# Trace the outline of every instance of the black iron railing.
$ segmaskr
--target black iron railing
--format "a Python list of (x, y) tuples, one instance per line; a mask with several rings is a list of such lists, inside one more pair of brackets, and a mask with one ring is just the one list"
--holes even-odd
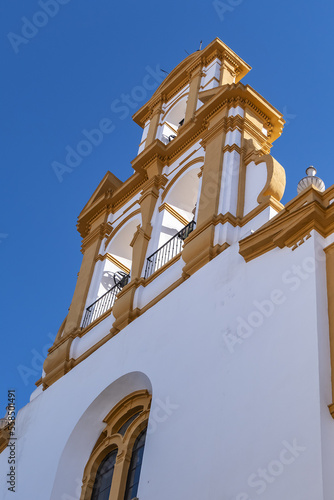
[(113, 307), (116, 297), (119, 292), (129, 281), (131, 275), (125, 274), (121, 280), (119, 281), (111, 288), (88, 307), (87, 306), (82, 324), (82, 328), (85, 328), (102, 315), (107, 311)]
[(188, 224), (180, 231), (169, 240), (149, 257), (147, 259), (145, 272), (144, 277), (146, 279), (165, 264), (168, 262), (179, 253), (181, 252), (182, 248), (183, 242), (187, 237), (193, 230), (195, 226), (195, 221), (192, 221)]

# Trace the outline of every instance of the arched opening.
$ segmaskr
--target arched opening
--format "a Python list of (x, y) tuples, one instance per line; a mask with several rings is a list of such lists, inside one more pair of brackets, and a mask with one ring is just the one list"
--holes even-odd
[(108, 244), (104, 255), (100, 255), (96, 264), (89, 292), (87, 297), (85, 310), (82, 321), (82, 328), (85, 328), (112, 308), (118, 293), (128, 282), (130, 278), (132, 262), (132, 251), (131, 242), (141, 220), (136, 215), (122, 225), (114, 230), (114, 237), (111, 233), (111, 239)]
[[(85, 484), (90, 485), (90, 495), (98, 468), (102, 461), (109, 453), (117, 448), (120, 454), (125, 438), (130, 445), (131, 451), (135, 441), (142, 430), (146, 429), (149, 410), (147, 405), (147, 414), (143, 415), (143, 404), (133, 406), (133, 413), (129, 413), (120, 403), (135, 393), (141, 393), (143, 398), (150, 400), (152, 392), (152, 386), (148, 377), (143, 372), (132, 372), (124, 375), (105, 387), (96, 398), (92, 400), (74, 426), (59, 458), (50, 500), (58, 500), (64, 498), (79, 498), (82, 494), (82, 485), (88, 471), (87, 466), (91, 456), (94, 452), (98, 458), (97, 462), (92, 461), (92, 468), (89, 473), (93, 473), (94, 481), (87, 480)], [(117, 441), (108, 443), (106, 447), (102, 445), (103, 433), (106, 429), (106, 421), (108, 417), (112, 418), (115, 425), (111, 432), (118, 435)], [(122, 437), (119, 433), (122, 425), (139, 410), (142, 416), (138, 415), (138, 420), (134, 419)], [(124, 489), (127, 477), (127, 472), (123, 476)], [(115, 409), (121, 410), (116, 414)], [(73, 454), (75, 450), (75, 460)]]
[(132, 248), (130, 244), (137, 229), (137, 227), (141, 222), (140, 218), (136, 217), (133, 217), (118, 230), (106, 248), (106, 257), (101, 276), (99, 289), (97, 295), (98, 297), (110, 289), (115, 284), (114, 277), (115, 273), (121, 273), (130, 274), (132, 265)]
[(177, 101), (165, 114), (162, 119), (161, 130), (161, 141), (167, 144), (176, 137), (178, 129), (183, 125), (186, 111), (187, 99), (187, 94)]
[(173, 184), (166, 196), (164, 200), (162, 215), (162, 221), (160, 229), (160, 234), (158, 244), (159, 247), (165, 243), (195, 218), (195, 214), (199, 188), (199, 179), (198, 175), (200, 171), (200, 167), (196, 165), (186, 170)]
[(170, 182), (170, 186), (166, 188), (166, 195), (160, 208), (160, 214), (159, 221), (155, 230), (155, 236), (152, 238), (151, 251), (155, 245), (155, 251), (147, 257), (144, 275), (147, 278), (182, 252), (183, 242), (193, 230), (195, 226), (196, 205), (198, 200), (200, 179), (198, 175), (200, 171), (199, 163), (202, 163), (202, 159), (193, 161), (196, 164), (184, 168), (182, 173), (177, 174), (177, 177)]

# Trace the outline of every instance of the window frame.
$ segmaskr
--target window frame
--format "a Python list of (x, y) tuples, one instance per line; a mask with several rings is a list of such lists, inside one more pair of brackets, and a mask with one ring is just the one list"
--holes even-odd
[[(112, 481), (115, 466), (117, 455), (117, 449), (115, 449), (108, 453), (105, 458), (100, 464), (98, 468), (94, 483), (92, 494), (92, 500), (94, 500), (99, 498), (101, 494), (108, 488), (110, 493)], [(106, 461), (108, 461), (112, 455), (113, 463), (112, 467), (103, 472), (102, 473), (100, 469), (105, 466)], [(107, 486), (103, 484), (105, 476), (109, 473), (112, 468), (111, 480), (109, 477), (108, 479)], [(101, 492), (101, 487), (104, 488)], [(94, 492), (96, 486), (96, 491)], [(93, 498), (94, 495), (94, 499)]]
[[(106, 426), (100, 435), (92, 451), (89, 459), (84, 470), (80, 500), (91, 500), (94, 485), (97, 472), (100, 465), (104, 459), (109, 453), (117, 448), (118, 449), (109, 496), (109, 500), (124, 500), (127, 478), (132, 455), (132, 451), (137, 438), (144, 429), (147, 428), (151, 402), (151, 395), (145, 390), (137, 391), (122, 399), (103, 420), (106, 424)], [(123, 436), (118, 432), (127, 420), (140, 410), (140, 414), (132, 421)]]

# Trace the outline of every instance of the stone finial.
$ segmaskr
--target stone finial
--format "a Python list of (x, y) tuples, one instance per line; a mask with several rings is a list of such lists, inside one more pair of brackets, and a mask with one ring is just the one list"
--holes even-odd
[(297, 193), (299, 194), (300, 193), (312, 184), (315, 188), (322, 192), (325, 190), (325, 185), (323, 181), (323, 180), (316, 176), (317, 171), (312, 165), (306, 169), (306, 172), (307, 176), (301, 179), (298, 184), (297, 189)]

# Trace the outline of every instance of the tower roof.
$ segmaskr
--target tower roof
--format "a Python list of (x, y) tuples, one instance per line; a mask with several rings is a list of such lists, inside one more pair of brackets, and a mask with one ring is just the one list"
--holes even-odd
[(158, 88), (153, 95), (133, 116), (133, 120), (142, 127), (144, 127), (147, 116), (158, 102), (167, 100), (176, 92), (181, 88), (188, 83), (190, 74), (200, 65), (207, 65), (218, 56), (221, 60), (223, 65), (224, 62), (231, 66), (235, 74), (235, 83), (239, 81), (252, 69), (249, 65), (225, 44), (219, 38), (215, 38), (211, 43), (202, 50), (199, 50), (191, 54), (184, 59), (171, 71)]

